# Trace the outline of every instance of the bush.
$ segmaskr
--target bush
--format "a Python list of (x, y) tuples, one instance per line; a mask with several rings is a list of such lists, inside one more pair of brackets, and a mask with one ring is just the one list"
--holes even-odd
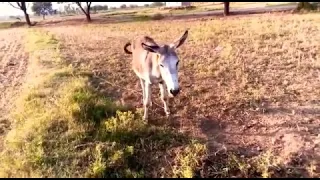
[(150, 5), (153, 7), (158, 7), (166, 5), (164, 4), (166, 3), (158, 2), (154, 2)]
[(152, 16), (152, 20), (160, 20), (164, 18), (164, 16), (162, 14), (158, 13), (157, 13)]
[(303, 10), (316, 10), (317, 8), (316, 4), (312, 4), (309, 2), (299, 2), (297, 8), (298, 11)]

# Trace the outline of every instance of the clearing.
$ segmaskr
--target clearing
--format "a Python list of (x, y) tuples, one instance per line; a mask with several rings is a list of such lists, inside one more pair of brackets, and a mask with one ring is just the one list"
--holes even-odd
[[(320, 15), (316, 13), (302, 15), (273, 13), (268, 15), (234, 16), (226, 18), (209, 18), (181, 20), (168, 20), (106, 24), (86, 24), (75, 26), (61, 23), (57, 26), (36, 28), (29, 32), (26, 50), (35, 54), (31, 57), (41, 62), (32, 66), (43, 70), (44, 78), (31, 92), (25, 100), (22, 113), (18, 115), (16, 125), (8, 135), (6, 149), (2, 158), (0, 176), (63, 177), (215, 177), (319, 177), (320, 168), (320, 125), (320, 54)], [(123, 45), (136, 35), (147, 34), (153, 37), (158, 42), (169, 42), (183, 33), (186, 28), (190, 28), (189, 36), (186, 42), (178, 51), (181, 60), (179, 64), (181, 92), (172, 105), (172, 117), (168, 119), (164, 115), (157, 86), (153, 86), (153, 105), (148, 126), (142, 121), (139, 114), (142, 107), (142, 95), (139, 81), (130, 68), (130, 57), (123, 52)], [(28, 56), (16, 54), (19, 41), (2, 35), (5, 39), (3, 47), (9, 50), (2, 57), (2, 72), (8, 72), (5, 77), (15, 77), (22, 74), (27, 61), (23, 60), (13, 69), (9, 64), (11, 58), (23, 59)], [(134, 112), (132, 113), (118, 113), (115, 117), (115, 110)], [(14, 95), (6, 94), (6, 100), (10, 99)], [(1, 76), (1, 85), (6, 84)], [(23, 36), (14, 36), (19, 39)], [(44, 53), (46, 58), (41, 57)]]

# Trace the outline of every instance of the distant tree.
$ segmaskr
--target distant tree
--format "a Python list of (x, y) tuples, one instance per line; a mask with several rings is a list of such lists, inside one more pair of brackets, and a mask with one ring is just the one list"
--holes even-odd
[(102, 10), (108, 10), (110, 8), (106, 5), (104, 5), (103, 7), (102, 5)]
[(52, 3), (50, 2), (33, 2), (33, 4), (31, 8), (34, 13), (39, 16), (40, 15), (44, 16), (43, 17), (43, 19), (45, 19), (45, 15), (49, 14), (48, 13), (53, 11), (52, 8)]
[(230, 14), (230, 2), (224, 2), (224, 15), (227, 16)]
[(126, 4), (122, 4), (120, 7), (121, 9), (125, 9), (127, 7)]
[[(90, 9), (91, 11), (91, 3), (93, 2), (84, 2), (86, 5), (87, 6), (82, 6), (82, 4), (81, 4), (82, 2), (73, 2), (78, 5), (78, 6), (85, 15), (88, 22), (91, 22)], [(58, 4), (64, 3), (66, 2), (58, 2)]]
[(166, 4), (162, 2), (154, 2), (150, 4), (152, 5), (150, 6), (155, 7), (164, 6)]
[(317, 6), (316, 4), (313, 4), (309, 2), (299, 2), (297, 6), (297, 10), (299, 11), (303, 9), (306, 10), (314, 10), (318, 7)]
[(144, 7), (149, 7), (151, 5), (148, 4), (144, 4)]
[(8, 2), (11, 6), (15, 8), (23, 11), (26, 21), (26, 23), (29, 25), (27, 26), (32, 26), (35, 25), (31, 23), (29, 15), (27, 12), (26, 2)]
[(18, 16), (9, 16), (10, 19), (15, 19), (21, 21), (21, 18)]
[(134, 8), (138, 7), (138, 5), (132, 4), (130, 4), (130, 8)]
[(96, 6), (92, 6), (92, 10), (95, 11), (97, 11), (108, 10), (108, 6), (107, 5), (101, 6), (103, 5), (94, 5)]

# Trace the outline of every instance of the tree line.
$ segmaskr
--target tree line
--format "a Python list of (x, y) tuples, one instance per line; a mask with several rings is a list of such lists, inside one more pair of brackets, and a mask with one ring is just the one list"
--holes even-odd
[[(86, 17), (87, 22), (91, 22), (91, 12), (93, 11), (95, 12), (101, 10), (108, 10), (108, 6), (91, 6), (92, 2), (71, 2), (77, 5), (82, 12)], [(45, 16), (45, 15), (58, 13), (56, 11), (52, 9), (52, 3), (50, 2), (34, 2), (32, 7), (32, 11), (36, 13), (35, 14), (44, 16), (43, 17), (44, 20)], [(11, 6), (22, 11), (23, 11), (25, 17), (26, 23), (30, 26), (35, 25), (31, 23), (29, 15), (27, 12), (26, 2), (8, 2)], [(224, 15), (226, 16), (230, 15), (230, 2), (223, 2), (224, 4)], [(299, 2), (298, 5), (298, 9), (302, 9), (305, 7), (311, 7), (311, 4), (308, 2)], [(145, 7), (153, 7), (162, 6), (165, 4), (161, 2), (153, 2), (153, 3), (149, 5), (145, 5)], [(120, 6), (120, 8), (124, 8), (128, 7), (124, 4), (124, 5)], [(136, 5), (132, 5), (129, 7), (133, 8), (137, 7)], [(65, 2), (58, 2), (58, 4), (67, 3)]]

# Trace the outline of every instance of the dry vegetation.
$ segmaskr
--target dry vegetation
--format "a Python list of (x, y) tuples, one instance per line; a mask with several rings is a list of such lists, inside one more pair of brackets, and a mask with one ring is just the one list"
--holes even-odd
[[(319, 177), (320, 169), (320, 134), (319, 130), (320, 118), (320, 59), (319, 55), (320, 45), (320, 14), (293, 15), (272, 14), (267, 16), (262, 15), (216, 19), (169, 20), (140, 22), (133, 22), (99, 25), (64, 26), (36, 29), (27, 31), (25, 50), (30, 53), (27, 79), (22, 93), (17, 102), (17, 107), (11, 113), (13, 121), (12, 130), (7, 134), (4, 149), (0, 157), (0, 177), (14, 177), (174, 177)], [(191, 28), (187, 42), (178, 50), (181, 60), (179, 64), (181, 93), (174, 101), (172, 118), (165, 118), (156, 85), (153, 89), (153, 109), (148, 124), (141, 119), (142, 96), (139, 82), (130, 68), (130, 57), (124, 54), (123, 45), (136, 35), (149, 34), (159, 42), (170, 42), (187, 28)]]
[(3, 147), (2, 142), (2, 138), (3, 138), (2, 134), (7, 132), (7, 131), (10, 126), (10, 122), (7, 115), (8, 115), (10, 109), (14, 108), (14, 100), (16, 95), (19, 91), (22, 79), (24, 75), (27, 62), (27, 56), (24, 51), (22, 43), (23, 34), (23, 30), (14, 30), (16, 31), (8, 30), (2, 30), (0, 33), (0, 68), (0, 129), (0, 151)]

